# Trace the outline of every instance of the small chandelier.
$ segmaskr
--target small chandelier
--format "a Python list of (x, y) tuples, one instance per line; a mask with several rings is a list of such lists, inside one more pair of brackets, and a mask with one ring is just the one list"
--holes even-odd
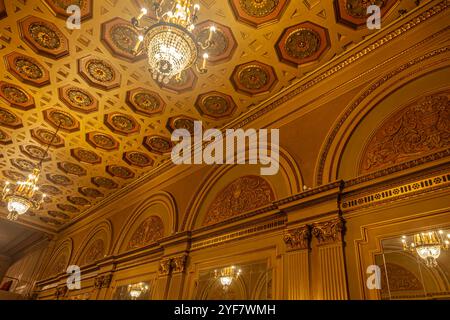
[(13, 183), (6, 181), (2, 191), (2, 200), (7, 203), (8, 214), (7, 219), (14, 221), (18, 219), (19, 216), (25, 214), (30, 209), (39, 209), (46, 197), (46, 194), (42, 193), (39, 194), (39, 188), (37, 185), (39, 178), (43, 161), (47, 155), (50, 147), (59, 130), (60, 126), (58, 126), (58, 129), (53, 136), (51, 141), (47, 146), (47, 148), (37, 167), (34, 168), (32, 173), (28, 177), (26, 181), (20, 181)]
[(232, 267), (227, 267), (220, 270), (220, 271), (216, 270), (214, 271), (215, 277), (215, 279), (219, 279), (220, 282), (223, 287), (224, 291), (227, 291), (231, 285), (233, 281), (233, 280), (237, 280), (241, 273), (241, 269), (237, 270), (235, 266), (230, 266)]
[(447, 250), (449, 246), (450, 233), (445, 236), (442, 230), (437, 231), (439, 232), (434, 231), (424, 232), (426, 233), (415, 234), (413, 237), (413, 241), (409, 245), (406, 240), (406, 236), (402, 236), (403, 249), (406, 251), (411, 251), (416, 252), (419, 257), (425, 260), (428, 267), (437, 267), (437, 260), (440, 255), (442, 250)]
[(153, 7), (158, 23), (148, 26), (141, 26), (141, 18), (148, 13), (147, 9), (143, 8), (139, 16), (132, 19), (132, 24), (139, 34), (138, 41), (133, 51), (135, 55), (139, 55), (144, 52), (148, 55), (149, 70), (155, 80), (166, 84), (173, 78), (177, 80), (181, 79), (181, 73), (194, 65), (199, 73), (207, 73), (206, 64), (209, 57), (207, 52), (203, 52), (201, 65), (197, 64), (200, 62), (200, 51), (206, 51), (211, 45), (211, 41), (216, 29), (214, 26), (210, 26), (208, 39), (204, 43), (198, 42), (192, 32), (194, 30), (200, 8), (198, 4), (193, 4), (191, 0), (155, 0)]
[(132, 284), (128, 285), (128, 290), (129, 294), (133, 300), (137, 300), (142, 294), (143, 293), (147, 292), (148, 288), (149, 289), (148, 285), (141, 282), (142, 283)]

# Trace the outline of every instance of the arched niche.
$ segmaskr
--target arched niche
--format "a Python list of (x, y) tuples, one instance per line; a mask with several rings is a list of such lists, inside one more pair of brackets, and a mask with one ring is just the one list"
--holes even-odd
[(176, 204), (174, 198), (168, 192), (160, 192), (151, 196), (140, 204), (136, 210), (132, 213), (119, 233), (119, 237), (115, 245), (114, 253), (119, 253), (145, 246), (157, 241), (161, 238), (169, 236), (176, 232), (178, 220)]
[[(387, 77), (381, 78), (368, 86), (349, 105), (336, 122), (324, 143), (316, 167), (316, 184), (322, 184), (341, 179), (347, 180), (365, 174), (362, 169), (363, 154), (370, 148), (371, 141), (376, 134), (378, 130), (383, 130), (383, 125), (390, 121), (394, 121), (397, 113), (418, 101), (448, 88), (441, 80), (450, 77), (450, 68), (434, 67), (430, 67), (427, 73), (422, 72), (402, 81), (390, 81), (379, 83)], [(411, 154), (407, 157), (397, 159), (399, 164), (403, 160), (414, 159), (437, 151), (437, 149), (415, 154)], [(392, 165), (392, 163), (383, 167)]]
[(258, 177), (266, 182), (257, 185), (265, 187), (260, 190), (264, 192), (268, 191), (266, 186), (269, 186), (273, 193), (273, 197), (271, 201), (289, 196), (296, 193), (300, 192), (303, 183), (300, 171), (297, 165), (291, 156), (284, 150), (280, 148), (279, 159), (279, 172), (275, 175), (261, 175), (261, 166), (248, 164), (226, 165), (220, 166), (212, 170), (210, 174), (206, 177), (199, 190), (195, 193), (195, 197), (191, 202), (187, 210), (187, 213), (183, 221), (182, 230), (191, 230), (199, 228), (204, 225), (205, 218), (214, 202), (218, 200), (224, 192), (230, 192), (228, 188), (241, 179), (245, 177)]
[(64, 240), (57, 245), (55, 247), (47, 265), (44, 274), (43, 278), (49, 278), (58, 274), (66, 272), (66, 270), (72, 257), (73, 243), (72, 239), (69, 238)]
[(74, 260), (77, 265), (82, 266), (91, 264), (101, 259), (110, 254), (111, 246), (113, 235), (112, 225), (109, 220), (105, 220), (93, 228), (84, 239), (80, 248), (75, 256)]

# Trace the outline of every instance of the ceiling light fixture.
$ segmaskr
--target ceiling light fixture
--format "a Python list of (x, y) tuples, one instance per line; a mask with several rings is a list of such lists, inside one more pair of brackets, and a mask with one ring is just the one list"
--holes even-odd
[(8, 214), (7, 219), (14, 221), (18, 219), (19, 216), (25, 214), (30, 208), (39, 209), (47, 195), (43, 193), (39, 193), (39, 187), (37, 186), (42, 166), (42, 162), (47, 156), (50, 147), (59, 131), (60, 125), (59, 125), (57, 130), (53, 136), (50, 142), (47, 146), (47, 148), (38, 165), (34, 168), (32, 173), (28, 177), (26, 181), (20, 181), (13, 183), (6, 181), (2, 192), (2, 200), (7, 203)]
[(219, 271), (217, 270), (214, 271), (215, 275), (215, 279), (219, 279), (220, 282), (223, 287), (224, 291), (227, 291), (231, 285), (233, 281), (234, 280), (238, 279), (242, 271), (240, 269), (238, 270), (235, 266), (231, 266), (231, 267), (224, 268)]
[(445, 250), (449, 248), (450, 238), (450, 233), (445, 236), (442, 230), (437, 231), (431, 231), (413, 235), (413, 240), (409, 245), (406, 240), (406, 236), (402, 236), (403, 249), (406, 251), (412, 251), (417, 253), (419, 257), (425, 260), (428, 267), (437, 267), (437, 260), (440, 255), (442, 250)]
[[(153, 9), (158, 22), (149, 26), (141, 26), (141, 20), (148, 12), (147, 8), (143, 8), (138, 16), (132, 19), (132, 24), (139, 34), (138, 40), (133, 51), (135, 55), (139, 55), (145, 52), (148, 57), (149, 69), (154, 79), (158, 81), (166, 84), (173, 78), (180, 80), (182, 72), (195, 65), (198, 72), (203, 73), (207, 72), (206, 66), (208, 58), (208, 54), (206, 52), (200, 57), (200, 51), (205, 51), (211, 46), (213, 34), (216, 32), (216, 28), (212, 25), (209, 30), (209, 38), (202, 43), (196, 39), (192, 32), (195, 28), (195, 24), (198, 18), (197, 15), (200, 9), (199, 5), (190, 0), (156, 0), (153, 5)], [(199, 66), (199, 60), (202, 60)]]

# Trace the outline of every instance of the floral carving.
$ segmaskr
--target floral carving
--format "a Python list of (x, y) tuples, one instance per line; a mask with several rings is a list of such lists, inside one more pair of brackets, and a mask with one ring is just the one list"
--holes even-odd
[(180, 116), (176, 117), (170, 117), (167, 123), (167, 127), (170, 132), (172, 132), (177, 129), (184, 129), (188, 131), (192, 134), (194, 134), (194, 119), (187, 117)]
[(138, 122), (132, 117), (126, 114), (116, 112), (111, 114), (105, 115), (105, 124), (114, 132), (119, 134), (128, 135), (139, 132), (140, 126)]
[(289, 249), (307, 249), (309, 248), (309, 244), (311, 237), (311, 232), (310, 227), (306, 225), (301, 227), (289, 230), (286, 232), (283, 239), (286, 244), (291, 248)]
[(107, 288), (110, 286), (112, 279), (112, 274), (105, 274), (107, 275), (102, 275), (95, 278), (94, 285), (94, 286), (96, 289)]
[(32, 159), (37, 160), (50, 161), (51, 159), (44, 149), (33, 145), (27, 145), (25, 146), (21, 146), (19, 147), (22, 153), (23, 153)]
[(57, 208), (63, 211), (69, 212), (72, 213), (79, 213), (80, 211), (79, 209), (72, 205), (66, 204), (57, 204)]
[(11, 144), (12, 142), (10, 135), (4, 131), (5, 130), (0, 129), (0, 144), (7, 145), (7, 144)]
[(250, 175), (239, 178), (231, 183), (220, 192), (218, 194), (210, 206), (204, 219), (203, 225), (210, 225), (233, 217), (246, 212), (265, 206), (275, 200), (274, 192), (268, 182), (264, 179), (257, 176)]
[[(388, 262), (384, 265), (380, 266), (381, 272), (381, 292), (382, 296), (388, 297), (389, 295), (388, 288), (392, 292), (400, 292), (423, 291), (423, 286), (421, 282), (412, 272), (401, 266), (393, 263)], [(387, 279), (388, 279), (389, 283), (388, 287)], [(387, 278), (386, 276), (386, 269), (387, 271)]]
[(110, 165), (112, 166), (107, 166), (106, 171), (111, 175), (114, 177), (118, 177), (124, 179), (130, 179), (134, 178), (135, 175), (134, 172), (127, 168), (122, 166)]
[(157, 216), (151, 216), (144, 220), (134, 232), (128, 244), (127, 249), (133, 249), (141, 247), (149, 244), (156, 241), (164, 236), (164, 225), (162, 220)]
[(47, 49), (54, 50), (60, 47), (61, 43), (60, 39), (57, 33), (53, 29), (49, 27), (49, 25), (42, 22), (34, 22), (28, 26), (28, 31), (32, 38), (38, 45)]
[(80, 206), (85, 206), (90, 205), (90, 203), (87, 199), (80, 197), (78, 197), (68, 196), (67, 199), (69, 202), (75, 205)]
[(83, 89), (69, 85), (70, 86), (65, 86), (59, 89), (59, 95), (62, 101), (71, 109), (84, 113), (90, 113), (98, 110), (98, 103), (96, 99), (87, 91)]
[(62, 175), (56, 174), (47, 174), (47, 180), (48, 180), (53, 183), (58, 185), (65, 186), (71, 185), (73, 182), (67, 177)]
[(17, 52), (12, 52), (4, 57), (5, 61), (8, 71), (21, 81), (37, 87), (41, 87), (46, 85), (50, 83), (49, 72), (35, 59)]
[(94, 185), (98, 187), (101, 187), (107, 189), (116, 189), (119, 187), (117, 183), (110, 179), (103, 177), (93, 177), (91, 180)]
[(416, 158), (450, 147), (450, 91), (446, 90), (417, 100), (403, 108), (401, 110), (390, 117), (376, 130), (372, 137), (368, 142), (362, 157), (360, 171), (360, 173), (366, 173), (372, 171), (377, 170)]
[(51, 217), (60, 219), (65, 220), (71, 219), (70, 218), (70, 216), (65, 213), (58, 211), (48, 211), (48, 213)]
[(35, 103), (34, 105), (34, 100), (28, 93), (18, 86), (6, 82), (0, 81), (0, 97), (4, 98), (8, 102), (10, 106), (24, 110), (28, 110), (35, 107)]
[(111, 136), (103, 133), (97, 132), (91, 132), (86, 135), (86, 139), (88, 143), (89, 143), (94, 147), (106, 150), (113, 150), (118, 148), (119, 147), (119, 143)]
[(263, 93), (271, 90), (272, 86), (277, 82), (277, 78), (274, 69), (270, 66), (257, 61), (253, 61), (236, 67), (231, 78), (233, 84), (237, 90), (249, 95), (253, 95)]
[(35, 168), (36, 166), (34, 162), (28, 160), (22, 159), (11, 159), (10, 161), (12, 165), (20, 170), (27, 172), (32, 172)]
[(345, 230), (344, 225), (344, 221), (340, 218), (338, 218), (333, 220), (319, 223), (314, 223), (312, 226), (312, 235), (318, 240), (320, 244), (333, 243), (333, 242), (342, 241), (343, 237), (343, 233)]
[(291, 57), (295, 59), (303, 59), (311, 56), (319, 50), (320, 46), (320, 38), (317, 33), (312, 30), (301, 29), (297, 30), (289, 35), (286, 41), (285, 48), (287, 54)]
[(89, 264), (94, 262), (104, 257), (105, 253), (105, 244), (103, 240), (101, 239), (95, 239), (89, 246), (86, 250), (86, 252), (83, 259), (83, 263), (85, 264)]
[(154, 162), (154, 160), (144, 153), (135, 151), (131, 151), (133, 152), (128, 152), (124, 153), (123, 157), (124, 161), (131, 165), (139, 167), (143, 167), (152, 166)]
[(58, 195), (62, 193), (58, 188), (50, 185), (42, 185), (41, 187), (40, 185), (40, 190), (45, 193), (51, 195)]
[(78, 160), (78, 161), (87, 163), (92, 164), (98, 164), (102, 161), (100, 157), (95, 153), (91, 151), (79, 148), (75, 148), (77, 149), (72, 149), (71, 152), (72, 156)]
[(173, 145), (172, 141), (170, 139), (160, 136), (155, 136), (150, 136), (145, 138), (144, 141), (144, 147), (145, 147), (151, 152), (162, 155), (162, 154), (169, 153), (171, 152)]
[(109, 90), (120, 86), (120, 82), (121, 78), (120, 73), (114, 68), (112, 64), (105, 60), (100, 59), (92, 56), (88, 56), (79, 60), (79, 73), (90, 85), (98, 87), (105, 90)]
[(165, 103), (162, 99), (157, 93), (143, 89), (144, 88), (138, 88), (127, 93), (127, 97), (126, 101), (129, 106), (137, 113), (147, 116), (151, 116), (162, 113), (165, 107)]
[(365, 18), (368, 16), (367, 12), (367, 8), (372, 5), (375, 5), (381, 8), (385, 6), (387, 2), (386, 0), (345, 0), (345, 7), (348, 14), (353, 17), (358, 18)]
[(39, 128), (37, 129), (32, 129), (31, 132), (31, 136), (40, 143), (44, 145), (49, 145), (53, 147), (58, 148), (64, 147), (64, 141), (59, 135), (55, 135), (55, 132), (45, 129)]
[(85, 169), (77, 164), (65, 161), (63, 162), (58, 163), (58, 168), (64, 172), (68, 174), (71, 174), (79, 176), (85, 176), (87, 173), (86, 169)]
[(242, 9), (250, 16), (259, 18), (264, 17), (270, 14), (275, 10), (279, 3), (279, 0), (240, 0), (239, 3)]
[(44, 111), (44, 117), (48, 123), (49, 123), (55, 128), (59, 128), (64, 131), (73, 132), (79, 130), (79, 122), (70, 114), (66, 112), (56, 109), (48, 109)]
[(21, 121), (20, 118), (13, 113), (4, 108), (0, 108), (0, 125), (11, 128), (16, 129), (14, 128), (19, 128), (23, 126)]
[(195, 105), (198, 111), (203, 115), (214, 119), (218, 119), (232, 115), (236, 108), (236, 106), (231, 96), (218, 92), (211, 92), (204, 94), (200, 95), (197, 100)]
[(104, 196), (103, 193), (102, 193), (96, 189), (87, 187), (80, 187), (79, 190), (79, 192), (83, 195), (87, 197), (94, 198), (99, 198)]

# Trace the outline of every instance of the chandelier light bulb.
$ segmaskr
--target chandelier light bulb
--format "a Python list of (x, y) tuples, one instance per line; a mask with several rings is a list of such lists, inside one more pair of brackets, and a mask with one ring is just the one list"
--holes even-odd
[(194, 7), (194, 12), (197, 13), (200, 9), (200, 5), (199, 4), (195, 4)]

